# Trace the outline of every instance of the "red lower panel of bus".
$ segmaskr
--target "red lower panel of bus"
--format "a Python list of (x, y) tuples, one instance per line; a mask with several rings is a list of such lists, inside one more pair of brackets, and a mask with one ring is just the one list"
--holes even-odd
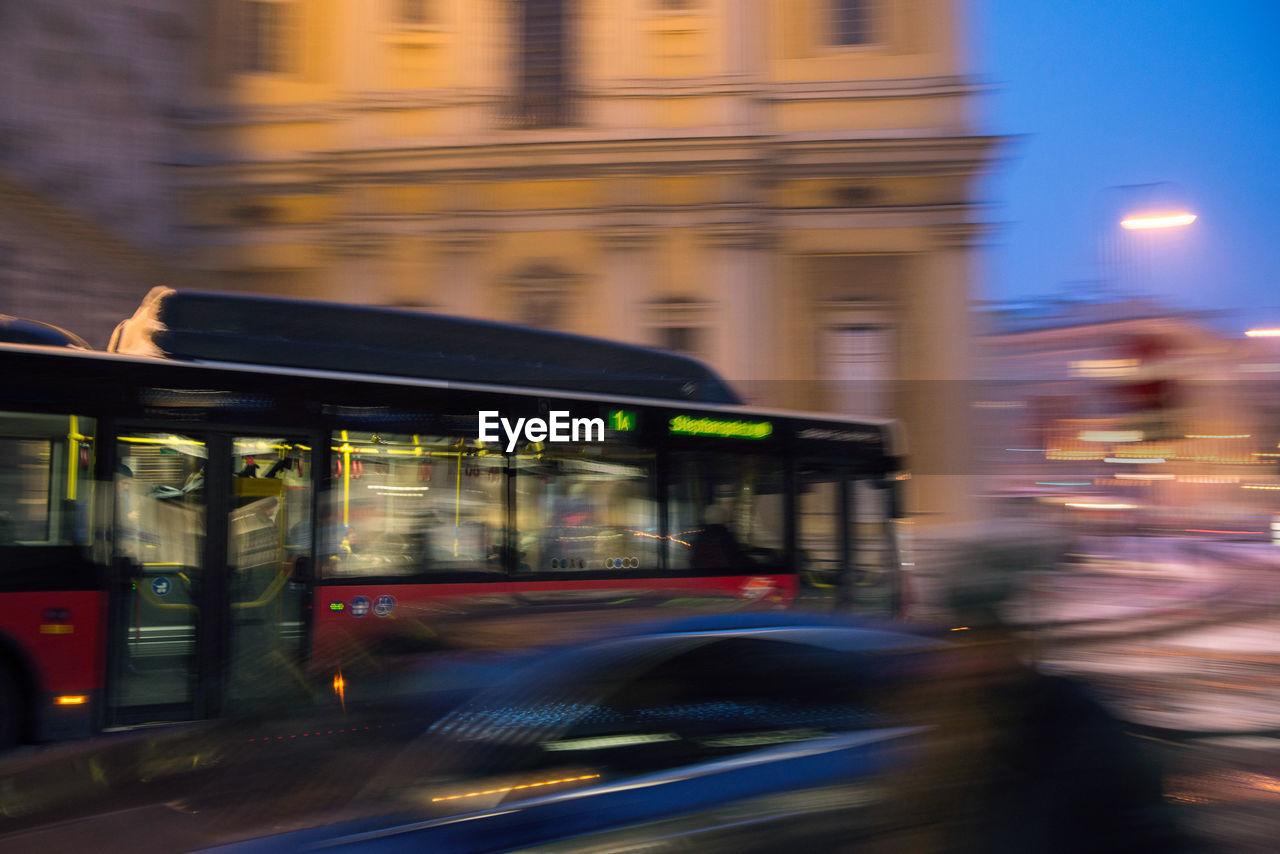
[(603, 603), (629, 597), (727, 596), (776, 607), (786, 607), (796, 599), (797, 581), (794, 575), (757, 575), (658, 579), (625, 579), (537, 582), (431, 584), (427, 583), (317, 586), (315, 593), (312, 668), (322, 669), (358, 659), (380, 640), (413, 632), (414, 627), (440, 617), (456, 614), (461, 606), (500, 609), (503, 605)]
[(22, 666), (29, 668), (37, 691), (45, 693), (75, 695), (98, 690), (102, 687), (105, 669), (104, 632), (106, 609), (106, 593), (99, 591), (34, 591), (0, 593), (0, 634), (15, 646)]

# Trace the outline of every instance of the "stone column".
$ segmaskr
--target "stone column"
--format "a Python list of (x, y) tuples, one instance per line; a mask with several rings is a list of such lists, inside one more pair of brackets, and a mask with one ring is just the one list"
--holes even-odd
[(710, 293), (715, 304), (713, 315), (716, 319), (711, 335), (709, 351), (712, 365), (752, 403), (767, 403), (771, 391), (765, 381), (775, 377), (774, 367), (778, 362), (778, 318), (776, 280), (775, 232), (756, 221), (714, 224), (703, 229), (703, 236), (709, 252)]
[(724, 55), (724, 72), (741, 90), (734, 96), (733, 123), (738, 130), (749, 130), (757, 124), (759, 117), (756, 86), (765, 76), (766, 49), (765, 44), (768, 27), (768, 9), (761, 0), (725, 0), (724, 14), (725, 28)]
[(432, 233), (436, 260), (432, 266), (435, 271), (435, 281), (429, 300), (440, 312), (463, 317), (482, 318), (498, 315), (493, 306), (485, 305), (483, 284), (481, 280), (482, 252), (493, 244), (492, 233), (475, 230), (452, 230)]
[(986, 230), (981, 224), (938, 225), (929, 230), (930, 249), (919, 256), (908, 290), (905, 321), (903, 370), (906, 383), (902, 413), (910, 450), (912, 510), (921, 514), (922, 523), (953, 523), (977, 520), (983, 515), (980, 504), (981, 482), (972, 424), (972, 406), (976, 377), (971, 300), (975, 247)]
[(599, 292), (601, 310), (593, 314), (603, 320), (602, 328), (591, 330), (592, 335), (635, 344), (648, 344), (646, 330), (642, 322), (642, 307), (653, 294), (654, 267), (649, 248), (656, 242), (657, 230), (650, 226), (615, 225), (606, 227), (597, 233), (603, 250), (603, 269), (602, 286)]

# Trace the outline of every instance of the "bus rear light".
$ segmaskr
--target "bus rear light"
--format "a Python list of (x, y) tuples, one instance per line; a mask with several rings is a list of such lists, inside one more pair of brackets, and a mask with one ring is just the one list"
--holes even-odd
[(83, 705), (88, 703), (89, 699), (88, 695), (61, 695), (54, 698), (55, 705), (62, 706), (70, 706)]

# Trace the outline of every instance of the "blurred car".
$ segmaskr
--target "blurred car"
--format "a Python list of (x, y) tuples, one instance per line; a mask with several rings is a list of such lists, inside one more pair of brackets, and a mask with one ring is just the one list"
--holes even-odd
[(360, 802), (380, 807), (383, 815), (238, 843), (215, 850), (505, 851), (509, 850), (616, 851), (675, 845), (713, 851), (774, 850), (781, 841), (826, 849), (873, 835), (890, 814), (891, 782), (924, 730), (906, 699), (945, 644), (902, 628), (861, 624), (835, 616), (776, 612), (687, 618), (617, 631), (612, 635), (547, 651), (432, 724), (361, 790)]

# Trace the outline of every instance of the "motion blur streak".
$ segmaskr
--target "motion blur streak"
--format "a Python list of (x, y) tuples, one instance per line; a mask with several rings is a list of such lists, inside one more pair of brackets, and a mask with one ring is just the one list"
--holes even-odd
[(580, 776), (499, 788), (456, 795), (432, 798), (432, 802), (450, 801), (461, 799), (509, 792), (553, 785), (599, 778), (599, 773)]

